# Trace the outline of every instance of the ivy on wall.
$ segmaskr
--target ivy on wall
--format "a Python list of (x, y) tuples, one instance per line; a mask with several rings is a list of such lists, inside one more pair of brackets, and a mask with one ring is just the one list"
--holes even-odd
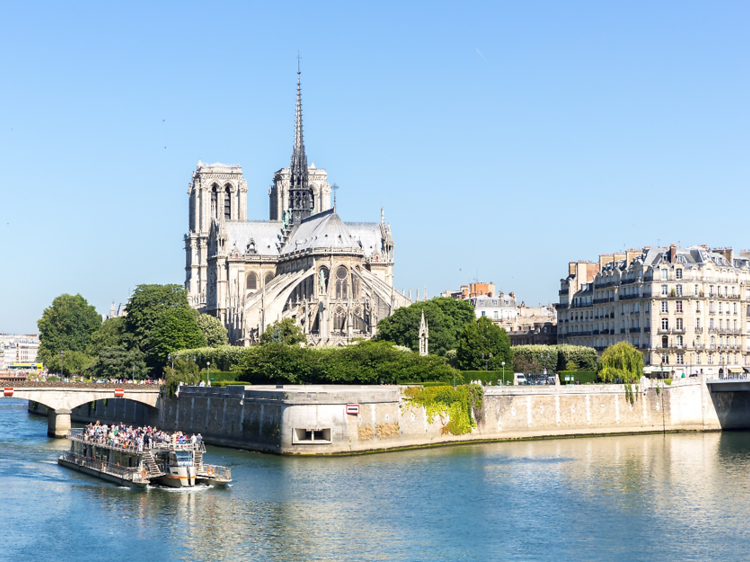
[(437, 416), (445, 423), (441, 429), (442, 434), (463, 435), (471, 432), (476, 426), (476, 418), (480, 417), (483, 400), (483, 390), (481, 386), (473, 384), (454, 387), (449, 386), (429, 387), (416, 386), (405, 389), (404, 394), (407, 403), (425, 408), (428, 423), (433, 423)]

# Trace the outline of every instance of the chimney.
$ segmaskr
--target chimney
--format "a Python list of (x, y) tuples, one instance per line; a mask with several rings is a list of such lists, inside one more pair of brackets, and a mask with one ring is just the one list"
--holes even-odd
[(671, 263), (675, 263), (676, 253), (677, 253), (677, 249), (675, 244), (671, 244), (669, 250), (669, 262)]
[(576, 270), (576, 262), (569, 262), (569, 276), (571, 276), (575, 274)]

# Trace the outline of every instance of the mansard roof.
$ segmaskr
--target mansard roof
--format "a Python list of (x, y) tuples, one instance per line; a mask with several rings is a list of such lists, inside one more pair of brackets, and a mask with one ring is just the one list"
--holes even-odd
[(356, 253), (364, 253), (358, 241), (351, 233), (347, 227), (337, 214), (333, 208), (322, 212), (304, 219), (294, 230), (289, 240), (281, 252), (282, 255), (298, 251), (322, 249), (350, 250)]

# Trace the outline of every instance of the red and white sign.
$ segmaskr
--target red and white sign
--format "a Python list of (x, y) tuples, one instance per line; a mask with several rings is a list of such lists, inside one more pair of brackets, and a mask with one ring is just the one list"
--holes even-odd
[(347, 404), (346, 407), (346, 414), (351, 415), (359, 415), (360, 411), (360, 406), (357, 404)]
[(115, 397), (123, 397), (124, 395), (124, 389), (121, 389), (115, 388), (114, 393)]
[(7, 397), (13, 396), (14, 392), (14, 389), (12, 388), (6, 388), (8, 387), (4, 388), (4, 396)]

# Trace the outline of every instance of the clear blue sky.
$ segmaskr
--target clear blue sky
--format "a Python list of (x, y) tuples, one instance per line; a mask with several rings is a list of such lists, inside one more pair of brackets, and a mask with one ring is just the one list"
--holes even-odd
[(427, 285), (429, 297), (478, 277), (532, 304), (554, 302), (567, 262), (629, 247), (671, 243), (750, 247), (746, 215), (750, 169), (750, 2), (430, 2), (84, 3), (5, 2), (0, 23), (0, 155), (0, 226), (2, 230), (0, 332), (36, 332), (36, 321), (57, 294), (80, 293), (104, 313), (111, 301), (124, 302), (137, 283), (183, 283), (188, 182), (198, 160), (241, 164), (248, 182), (251, 218), (268, 218), (267, 190), (274, 171), (288, 165), (292, 149), (297, 50), (301, 51), (307, 156), (339, 185), (338, 208), (345, 221), (378, 221), (381, 204), (395, 236), (397, 289)]

